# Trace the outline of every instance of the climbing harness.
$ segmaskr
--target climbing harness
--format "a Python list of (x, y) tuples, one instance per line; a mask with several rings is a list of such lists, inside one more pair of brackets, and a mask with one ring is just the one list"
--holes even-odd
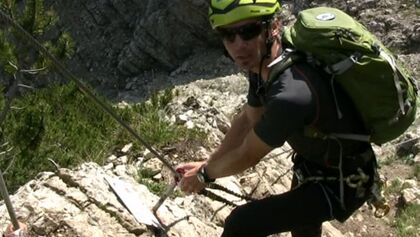
[(305, 183), (309, 182), (332, 181), (339, 181), (339, 187), (340, 193), (339, 198), (341, 207), (344, 211), (346, 209), (344, 199), (344, 184), (346, 184), (350, 187), (356, 189), (356, 197), (364, 197), (366, 189), (362, 186), (369, 181), (369, 176), (363, 172), (362, 168), (357, 168), (357, 174), (352, 174), (344, 178), (343, 169), (343, 148), (340, 140), (336, 137), (329, 135), (331, 136), (326, 137), (331, 140), (336, 142), (339, 148), (339, 162), (337, 168), (339, 173), (338, 176), (312, 176), (306, 166), (304, 165), (309, 176), (307, 177), (303, 174), (303, 170), (299, 168), (295, 168), (295, 175), (298, 181), (297, 187)]
[[(357, 168), (357, 173), (346, 176), (341, 178), (336, 176), (310, 176), (306, 177), (303, 173), (302, 168), (295, 168), (294, 174), (299, 184), (294, 188), (296, 188), (306, 183), (311, 182), (318, 183), (323, 181), (325, 182), (340, 181), (340, 200), (343, 200), (344, 193), (341, 193), (341, 183), (347, 185), (352, 188), (356, 189), (356, 197), (362, 198), (366, 193), (366, 188), (363, 186), (369, 182), (370, 176), (365, 173), (361, 168)], [(367, 201), (368, 205), (374, 208), (374, 217), (381, 218), (388, 214), (390, 210), (390, 207), (385, 198), (382, 192), (383, 186), (385, 185), (384, 181), (380, 179), (379, 175), (376, 168), (375, 168), (372, 187), (369, 190), (370, 197)], [(343, 202), (341, 203), (342, 207), (345, 207)]]
[[(357, 169), (358, 173), (359, 174), (352, 174), (343, 178), (343, 180), (348, 186), (353, 188), (357, 188), (368, 182), (369, 178), (369, 176), (363, 172), (364, 171), (359, 168)], [(301, 185), (302, 185), (309, 182), (315, 182), (326, 181), (328, 182), (333, 181), (337, 181), (341, 178), (334, 176), (313, 176), (305, 177), (303, 176), (301, 171), (299, 170), (295, 170), (295, 174), (298, 180), (300, 186)]]
[[(343, 192), (341, 188), (345, 182), (348, 186), (356, 189), (356, 197), (364, 197), (366, 189), (362, 186), (369, 181), (370, 177), (365, 173), (364, 173), (362, 169), (358, 168), (357, 170), (357, 174), (352, 174), (348, 176), (341, 178), (336, 176), (314, 176), (304, 177), (300, 169), (295, 170), (295, 175), (298, 181), (298, 185), (295, 188), (309, 182), (313, 182), (318, 183), (322, 181), (328, 182), (335, 181), (340, 181), (340, 201), (344, 199), (344, 189)], [(345, 208), (344, 202), (340, 204)]]

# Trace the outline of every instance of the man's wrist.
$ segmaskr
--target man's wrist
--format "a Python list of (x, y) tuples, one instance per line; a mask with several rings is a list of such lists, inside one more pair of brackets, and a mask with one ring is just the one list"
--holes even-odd
[(216, 181), (215, 180), (214, 178), (210, 178), (207, 172), (207, 164), (203, 164), (205, 165), (202, 165), (197, 174), (197, 177), (200, 182), (206, 184)]

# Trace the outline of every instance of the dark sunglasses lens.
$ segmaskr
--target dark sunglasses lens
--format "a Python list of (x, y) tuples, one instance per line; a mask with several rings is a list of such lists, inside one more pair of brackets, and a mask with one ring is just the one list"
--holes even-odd
[(226, 29), (222, 29), (218, 30), (218, 32), (221, 37), (222, 38), (228, 41), (233, 42), (235, 40), (236, 32)]
[(248, 24), (237, 28), (225, 29), (222, 28), (218, 30), (219, 35), (224, 39), (228, 41), (233, 42), (235, 39), (237, 33), (241, 38), (241, 39), (246, 41), (250, 40), (254, 38), (260, 34), (262, 30), (262, 28), (261, 24), (257, 23), (251, 23), (253, 24)]
[(244, 26), (238, 30), (238, 33), (242, 39), (246, 41), (254, 38), (260, 34), (262, 29), (261, 25), (259, 24), (250, 24)]

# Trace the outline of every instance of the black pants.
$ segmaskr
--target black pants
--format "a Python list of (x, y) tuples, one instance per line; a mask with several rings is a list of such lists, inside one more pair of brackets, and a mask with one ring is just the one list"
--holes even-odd
[[(293, 237), (321, 237), (321, 226), (323, 222), (333, 219), (344, 221), (367, 200), (367, 193), (372, 183), (371, 181), (366, 185), (366, 192), (364, 197), (356, 197), (356, 189), (345, 185), (345, 209), (342, 210), (339, 199), (339, 186), (338, 182), (329, 183), (318, 182), (309, 182), (302, 185), (283, 194), (275, 195), (237, 207), (232, 212), (225, 221), (224, 231), (221, 237), (262, 237), (277, 233), (291, 231)], [(374, 168), (372, 164), (368, 164), (363, 170), (371, 177)], [(292, 186), (296, 184), (296, 178), (293, 179)]]

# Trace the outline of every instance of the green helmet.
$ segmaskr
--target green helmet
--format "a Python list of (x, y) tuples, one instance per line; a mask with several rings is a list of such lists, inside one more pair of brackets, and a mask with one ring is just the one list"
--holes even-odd
[(281, 7), (278, 0), (211, 0), (209, 10), (209, 17), (210, 23), (213, 29), (218, 28), (216, 27), (227, 25), (241, 20), (258, 17), (269, 15), (271, 15), (277, 11)]

